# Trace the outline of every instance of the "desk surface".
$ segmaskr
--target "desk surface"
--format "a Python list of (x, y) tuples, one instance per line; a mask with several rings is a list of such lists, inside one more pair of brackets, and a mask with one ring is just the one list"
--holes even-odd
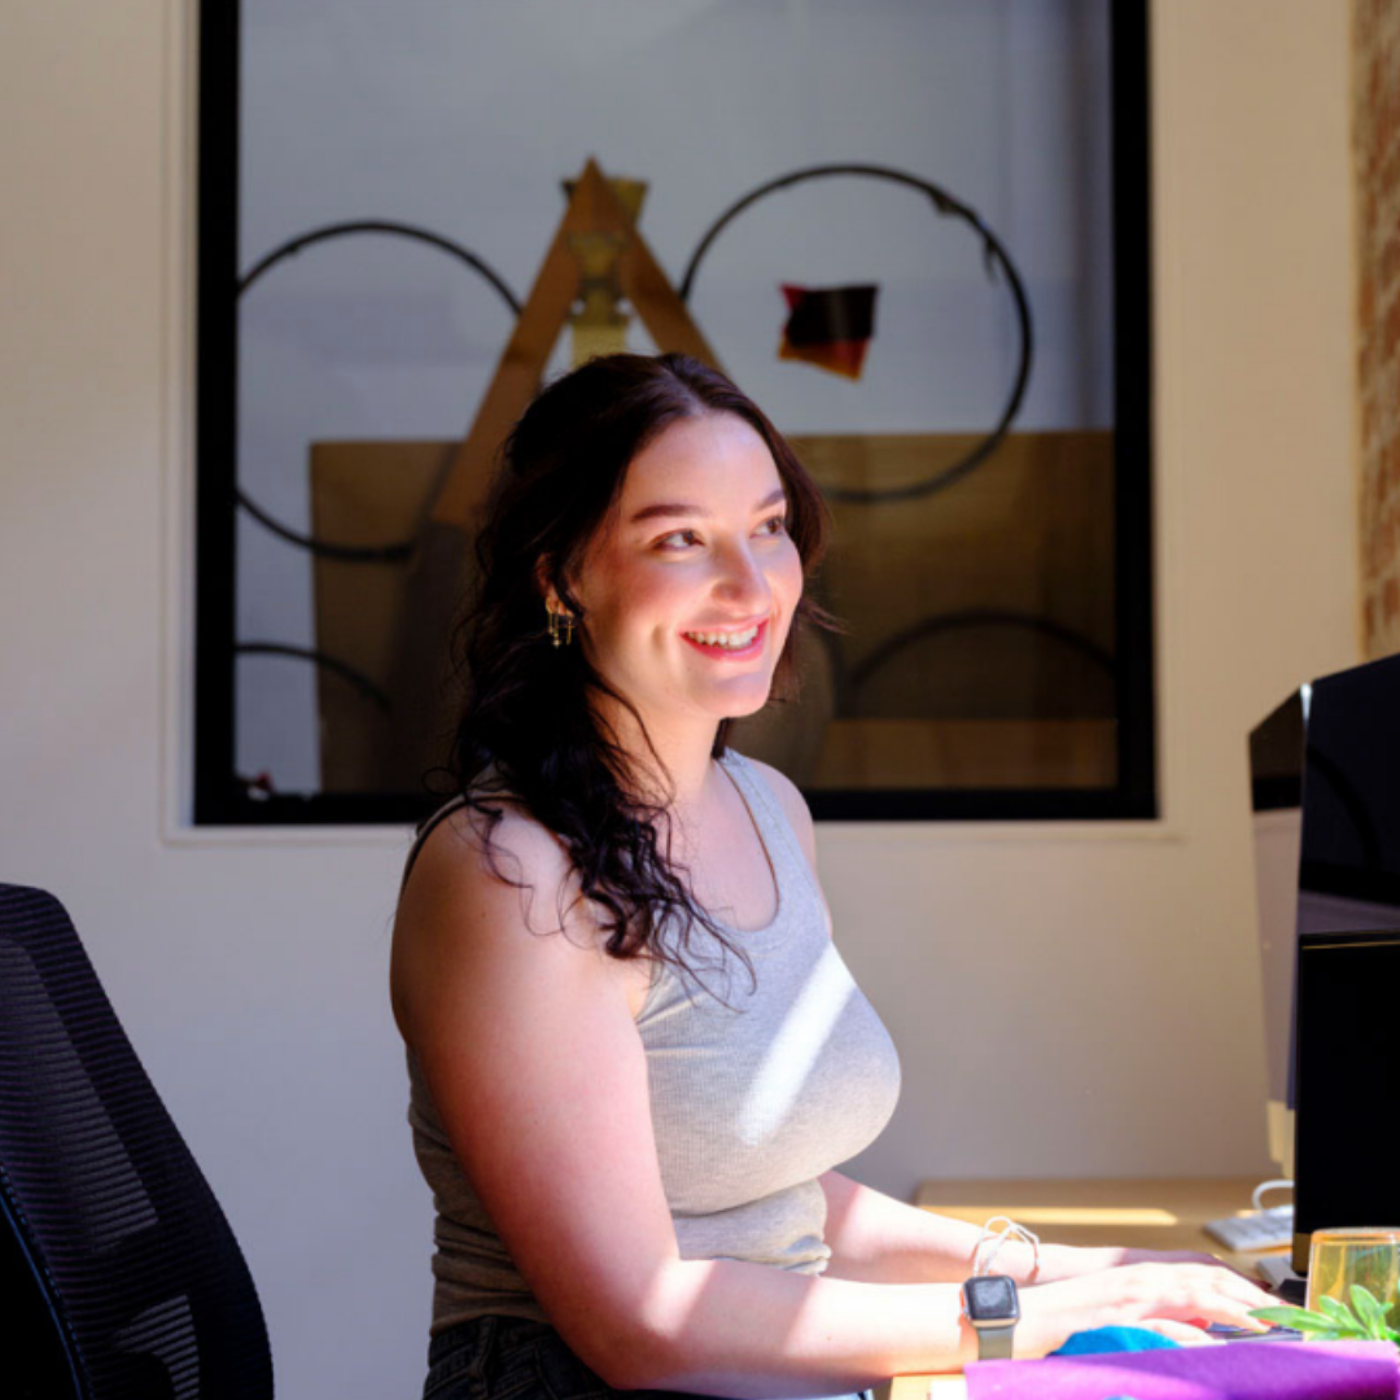
[[(1048, 1243), (1212, 1252), (1251, 1276), (1259, 1254), (1231, 1254), (1203, 1232), (1206, 1221), (1248, 1212), (1258, 1177), (1219, 1178), (1092, 1180), (950, 1180), (925, 1182), (917, 1194), (917, 1204), (932, 1211), (980, 1225), (993, 1215), (1006, 1215), (1029, 1228)], [(966, 1395), (965, 1380), (961, 1374), (946, 1376), (897, 1376), (890, 1386), (890, 1400), (955, 1400)]]

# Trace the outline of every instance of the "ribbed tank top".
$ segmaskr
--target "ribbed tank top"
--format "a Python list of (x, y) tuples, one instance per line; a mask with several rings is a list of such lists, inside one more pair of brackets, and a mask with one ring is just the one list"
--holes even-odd
[[(831, 942), (829, 914), (792, 827), (766, 781), (743, 756), (730, 752), (720, 762), (744, 799), (773, 871), (778, 898), (773, 920), (759, 930), (726, 930), (752, 961), (753, 979), (732, 954), (723, 962), (712, 935), (694, 929), (688, 961), (700, 970), (690, 977), (660, 963), (636, 1021), (647, 1061), (651, 1113), (663, 1185), (683, 1259), (738, 1259), (814, 1275), (826, 1266), (825, 1198), (817, 1177), (865, 1149), (887, 1123), (898, 1097), (900, 1070), (893, 1042)], [(408, 1056), (411, 1124), (415, 1154), (436, 1206), (432, 1332), (489, 1313), (549, 1321), (520, 1274), (457, 1161), (412, 1052)], [(425, 824), (408, 858), (408, 866), (436, 822), (463, 802), (459, 797)]]

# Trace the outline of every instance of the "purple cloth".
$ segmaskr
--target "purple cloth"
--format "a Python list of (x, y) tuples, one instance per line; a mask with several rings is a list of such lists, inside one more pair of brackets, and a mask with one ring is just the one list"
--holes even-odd
[(1400, 1354), (1391, 1342), (1310, 1343), (1246, 1341), (1206, 1347), (969, 1364), (966, 1373), (969, 1400), (1108, 1400), (1112, 1397), (1129, 1397), (1133, 1400), (1396, 1400), (1400, 1392)]

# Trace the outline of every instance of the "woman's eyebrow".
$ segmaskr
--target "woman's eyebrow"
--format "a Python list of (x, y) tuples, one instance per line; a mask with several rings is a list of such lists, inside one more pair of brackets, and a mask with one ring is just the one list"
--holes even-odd
[[(630, 517), (629, 523), (634, 524), (647, 520), (660, 517), (689, 517), (705, 519), (709, 518), (709, 513), (700, 506), (685, 503), (661, 502), (642, 508)], [(771, 506), (784, 502), (786, 497), (784, 488), (778, 487), (753, 508), (755, 514)]]

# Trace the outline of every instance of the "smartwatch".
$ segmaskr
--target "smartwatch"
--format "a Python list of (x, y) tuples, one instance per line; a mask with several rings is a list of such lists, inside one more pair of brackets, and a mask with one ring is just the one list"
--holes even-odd
[(967, 1279), (962, 1287), (963, 1312), (975, 1330), (978, 1338), (979, 1360), (1010, 1359), (1013, 1353), (1013, 1333), (1020, 1314), (1016, 1283), (1011, 1277), (1003, 1275), (986, 1275)]

